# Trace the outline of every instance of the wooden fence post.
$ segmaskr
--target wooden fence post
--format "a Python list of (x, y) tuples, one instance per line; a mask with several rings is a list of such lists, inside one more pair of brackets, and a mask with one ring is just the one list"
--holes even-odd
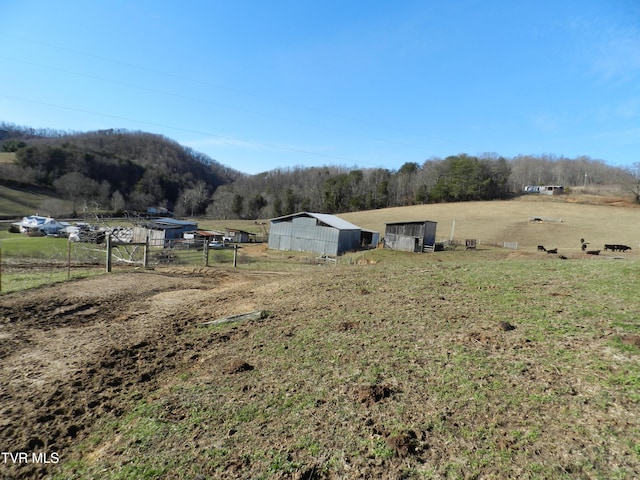
[(148, 256), (149, 250), (149, 236), (147, 233), (144, 246), (143, 257), (143, 269), (147, 269), (148, 265), (148, 260), (149, 254)]
[(209, 251), (208, 240), (205, 238), (203, 249), (204, 264), (207, 268), (209, 265)]
[(72, 241), (68, 240), (68, 246), (67, 265), (67, 280), (69, 280), (71, 276), (71, 242)]
[(112, 245), (111, 244), (111, 235), (109, 232), (106, 237), (106, 273), (110, 273), (112, 269), (111, 256)]
[(237, 256), (238, 246), (236, 245), (234, 245), (234, 250), (233, 263), (233, 267), (236, 268), (237, 266)]

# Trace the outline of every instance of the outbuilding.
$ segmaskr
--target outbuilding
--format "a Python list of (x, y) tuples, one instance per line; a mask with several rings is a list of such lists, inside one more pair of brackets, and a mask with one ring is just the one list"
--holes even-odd
[(234, 243), (247, 243), (251, 241), (252, 235), (255, 239), (255, 234), (241, 230), (233, 228), (226, 228), (224, 239), (226, 241)]
[(184, 239), (184, 233), (192, 232), (196, 231), (198, 226), (196, 222), (186, 221), (170, 218), (157, 218), (149, 220), (138, 226), (134, 227), (133, 238), (133, 242), (145, 242), (148, 237), (151, 245), (165, 245), (165, 242), (172, 240)]
[(437, 222), (424, 220), (417, 221), (386, 223), (384, 242), (384, 247), (396, 250), (415, 252), (422, 252), (433, 251), (435, 246)]
[(523, 188), (524, 193), (528, 193), (529, 194), (533, 193), (537, 194), (554, 195), (560, 195), (565, 193), (564, 186), (560, 185), (528, 185)]
[(361, 228), (334, 215), (308, 212), (301, 212), (272, 219), (270, 223), (269, 240), (268, 244), (270, 249), (312, 252), (327, 255), (339, 255), (345, 252), (358, 249), (361, 243)]

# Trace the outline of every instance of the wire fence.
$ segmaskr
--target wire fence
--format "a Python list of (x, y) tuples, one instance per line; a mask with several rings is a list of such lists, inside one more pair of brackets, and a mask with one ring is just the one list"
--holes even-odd
[(0, 245), (0, 293), (6, 293), (87, 276), (102, 274), (113, 268), (121, 269), (132, 268), (157, 268), (165, 266), (214, 266), (218, 265), (235, 266), (246, 263), (250, 260), (235, 248), (227, 246), (211, 248), (206, 240), (186, 240), (182, 239), (149, 241), (142, 244), (119, 242), (113, 242), (108, 256), (109, 246), (106, 238), (98, 243), (75, 242), (50, 239), (39, 248), (28, 252), (12, 253)]
[(222, 244), (210, 243), (205, 239), (193, 239), (189, 240), (181, 239), (170, 240), (164, 239), (147, 240), (144, 244), (124, 243), (115, 243), (111, 249), (111, 261), (116, 263), (129, 264), (137, 264), (147, 267), (166, 265), (195, 265), (210, 266), (214, 264), (230, 264), (237, 265), (239, 257), (237, 247)]

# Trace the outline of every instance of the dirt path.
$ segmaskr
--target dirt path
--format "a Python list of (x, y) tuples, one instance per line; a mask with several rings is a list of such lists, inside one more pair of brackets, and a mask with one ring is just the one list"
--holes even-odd
[(0, 306), (0, 433), (0, 443), (6, 452), (29, 452), (29, 462), (4, 462), (2, 474), (17, 478), (36, 478), (45, 476), (51, 465), (31, 462), (31, 452), (59, 453), (90, 435), (95, 420), (122, 415), (127, 406), (158, 386), (177, 367), (195, 355), (199, 348), (188, 340), (188, 334), (199, 320), (254, 307), (243, 287), (259, 276), (263, 285), (278, 277), (274, 274), (218, 270), (214, 273), (175, 271), (115, 274), (60, 284), (24, 293), (3, 296)]

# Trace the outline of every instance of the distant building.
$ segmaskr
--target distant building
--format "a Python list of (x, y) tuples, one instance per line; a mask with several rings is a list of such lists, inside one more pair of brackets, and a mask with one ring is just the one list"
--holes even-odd
[(359, 248), (361, 244), (361, 228), (333, 215), (327, 214), (305, 212), (301, 212), (273, 219), (270, 223), (269, 240), (269, 249), (303, 251), (335, 256)]
[(223, 243), (224, 239), (225, 232), (213, 230), (197, 230), (199, 231), (184, 233), (184, 238), (188, 240), (205, 240), (209, 242), (218, 242)]
[(557, 195), (565, 193), (563, 186), (559, 185), (528, 185), (523, 188), (524, 193), (529, 193), (552, 195)]
[(235, 243), (245, 243), (250, 242), (252, 236), (255, 238), (255, 234), (244, 231), (237, 229), (230, 228), (226, 228), (224, 239), (225, 241)]
[(46, 235), (57, 235), (63, 231), (69, 224), (60, 222), (53, 218), (36, 215), (23, 217), (22, 221), (13, 223), (13, 225), (18, 227), (21, 233), (25, 233), (40, 232)]
[(386, 223), (384, 242), (384, 247), (396, 250), (415, 252), (433, 251), (435, 247), (436, 232), (437, 222), (425, 220), (419, 221)]
[(146, 213), (146, 214), (150, 216), (167, 217), (172, 217), (173, 213), (166, 208), (164, 207), (148, 207)]
[(158, 218), (154, 219), (150, 219), (135, 227), (133, 233), (133, 243), (140, 243), (145, 242), (148, 237), (151, 245), (163, 245), (165, 241), (183, 239), (184, 233), (196, 231), (198, 226), (197, 222), (187, 221), (170, 218)]

